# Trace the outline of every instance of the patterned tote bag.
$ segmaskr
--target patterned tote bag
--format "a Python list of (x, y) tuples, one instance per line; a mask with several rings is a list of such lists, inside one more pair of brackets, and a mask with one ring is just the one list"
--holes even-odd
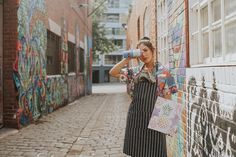
[[(182, 105), (172, 100), (167, 98), (166, 96), (177, 92), (177, 88), (175, 83), (174, 78), (170, 73), (169, 70), (159, 63), (158, 62), (157, 67), (158, 65), (156, 75), (158, 83), (157, 92), (158, 97), (156, 101), (155, 106), (153, 110), (151, 118), (149, 122), (148, 128), (151, 129), (170, 135), (172, 135), (176, 132), (179, 120), (181, 115), (182, 109)], [(164, 87), (168, 86), (168, 88)]]

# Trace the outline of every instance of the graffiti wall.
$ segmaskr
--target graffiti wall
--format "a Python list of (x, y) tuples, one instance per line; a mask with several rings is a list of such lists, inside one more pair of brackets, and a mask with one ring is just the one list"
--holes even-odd
[(68, 87), (67, 83), (68, 81), (66, 76), (56, 75), (54, 76), (48, 76), (47, 79), (47, 93), (46, 100), (48, 111), (49, 113), (62, 106), (68, 103)]
[(188, 121), (187, 122), (188, 127), (187, 136), (188, 147), (187, 151), (189, 157), (205, 156), (210, 157), (236, 157), (236, 99), (236, 82), (235, 84), (236, 68), (234, 67), (214, 67), (210, 68), (200, 68), (188, 69), (186, 74), (187, 74), (188, 83), (187, 90), (188, 95), (187, 98)]
[(76, 74), (74, 73), (75, 74), (70, 74), (68, 77), (68, 84), (69, 98), (69, 102), (71, 102), (75, 100), (78, 96), (79, 95), (79, 91), (77, 83)]
[(45, 4), (44, 0), (39, 1), (37, 0), (21, 0), (20, 3), (17, 14), (18, 18), (18, 41), (16, 51), (16, 59), (13, 68), (14, 72), (13, 75), (14, 80), (16, 89), (18, 93), (19, 107), (16, 117), (18, 121), (21, 125), (25, 125), (29, 123), (33, 119), (37, 119), (41, 113), (46, 111), (46, 105), (45, 101), (46, 95), (46, 64), (45, 55), (47, 44), (47, 31), (43, 21), (39, 20), (39, 18), (35, 19), (35, 16), (39, 17), (43, 17), (45, 13)]
[(185, 9), (184, 0), (167, 0), (168, 23), (168, 39), (169, 67), (172, 71), (172, 72), (175, 77), (178, 87), (178, 93), (172, 96), (172, 99), (179, 102), (183, 104), (183, 115), (179, 124), (177, 134), (173, 137), (167, 137), (167, 144), (169, 149), (168, 150), (168, 156), (173, 157), (182, 157), (186, 156), (186, 152), (183, 150), (186, 150), (186, 123), (185, 100), (185, 81), (186, 73), (185, 64), (186, 60), (185, 55), (186, 57), (185, 26)]
[[(45, 22), (40, 19), (45, 19), (46, 13), (45, 0), (21, 0), (19, 6), (17, 14), (18, 18), (18, 40), (16, 50), (16, 59), (13, 66), (14, 74), (13, 72), (13, 77), (15, 85), (18, 95), (19, 108), (16, 112), (16, 117), (19, 124), (23, 125), (27, 125), (32, 121), (38, 119), (41, 115), (49, 113), (68, 102), (68, 80), (67, 76), (61, 75), (47, 76), (46, 71), (46, 59), (47, 37), (47, 29), (45, 26)], [(68, 56), (67, 51), (68, 48), (67, 43), (68, 39), (67, 32), (67, 25), (66, 21), (62, 18), (62, 25), (61, 44), (62, 48), (61, 57), (61, 70), (62, 74), (66, 74), (68, 70)], [(76, 84), (76, 81), (72, 81), (72, 83)], [(74, 98), (74, 95), (71, 96)]]
[(68, 31), (67, 20), (66, 22), (65, 18), (62, 18), (62, 22), (61, 37), (61, 74), (67, 74), (68, 72)]

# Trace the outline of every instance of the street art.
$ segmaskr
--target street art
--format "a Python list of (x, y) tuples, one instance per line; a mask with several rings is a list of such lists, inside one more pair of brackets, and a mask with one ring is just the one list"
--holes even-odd
[(66, 18), (62, 18), (62, 26), (63, 26), (61, 30), (61, 74), (67, 74), (68, 72), (68, 36), (67, 23), (65, 19)]
[(43, 22), (39, 20), (36, 20), (33, 25), (33, 27), (31, 22), (37, 10), (42, 16), (45, 12), (45, 1), (43, 0), (40, 1), (36, 0), (21, 0), (19, 6), (17, 14), (18, 18), (18, 40), (16, 50), (16, 59), (13, 66), (13, 77), (18, 95), (19, 109), (16, 114), (18, 121), (21, 125), (25, 125), (29, 123), (33, 119), (37, 119), (42, 113), (46, 111), (45, 97), (46, 95), (46, 64), (45, 55), (47, 44), (47, 32)]
[(75, 35), (76, 49), (76, 57), (75, 62), (76, 60), (75, 64), (76, 62), (76, 74), (79, 74), (80, 70), (79, 72), (79, 58), (80, 44), (80, 33), (79, 26), (80, 25), (76, 24), (75, 29)]
[[(210, 157), (236, 157), (236, 150), (235, 152), (236, 144), (236, 126), (235, 122), (236, 118), (236, 109), (228, 109), (222, 104), (220, 100), (224, 93), (218, 91), (215, 76), (213, 71), (213, 76), (212, 85), (211, 89), (205, 87), (205, 76), (202, 77), (201, 85), (197, 85), (196, 77), (190, 77), (188, 83), (187, 91), (188, 93), (188, 97), (187, 99), (189, 103), (187, 104), (188, 116), (188, 126), (187, 135), (188, 148), (187, 150), (188, 156), (195, 157), (203, 156)], [(229, 99), (236, 99), (235, 95), (234, 97), (229, 97)], [(236, 102), (234, 101), (228, 101), (231, 102)]]
[(48, 106), (48, 112), (50, 113), (54, 111), (56, 109), (67, 103), (68, 97), (68, 90), (67, 81), (68, 81), (66, 76), (62, 76), (58, 75), (56, 76), (48, 76), (47, 79), (47, 91), (46, 102)]
[[(185, 64), (186, 60), (185, 56), (186, 52), (185, 45), (186, 47), (185, 38), (185, 23), (184, 25), (185, 19), (184, 13), (185, 11), (184, 0), (175, 1), (173, 0), (167, 0), (168, 16), (168, 37), (169, 67), (175, 77), (179, 92), (175, 95), (172, 96), (172, 99), (179, 102), (179, 103), (183, 104), (183, 108), (185, 108), (185, 94), (184, 94), (186, 90), (185, 87), (185, 83), (186, 71)], [(185, 140), (186, 136), (185, 134), (186, 130), (186, 125), (185, 127), (186, 119), (185, 112), (183, 111), (181, 119), (181, 123), (179, 123), (177, 134), (173, 137), (169, 138), (167, 136), (167, 144), (169, 148), (173, 148), (168, 150), (168, 156), (177, 157), (182, 157), (186, 156), (186, 152), (184, 151), (186, 148), (186, 144)]]
[(79, 93), (77, 93), (77, 86), (76, 75), (69, 75), (68, 78), (68, 84), (69, 98), (69, 102), (71, 102), (75, 100)]

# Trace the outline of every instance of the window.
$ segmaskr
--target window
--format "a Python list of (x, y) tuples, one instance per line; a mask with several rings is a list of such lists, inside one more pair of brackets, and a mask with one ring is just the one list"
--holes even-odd
[(120, 7), (119, 4), (119, 0), (109, 0), (108, 3), (108, 7), (111, 8), (119, 8)]
[(119, 14), (107, 14), (106, 19), (107, 22), (119, 22)]
[(84, 49), (80, 48), (79, 53), (79, 69), (80, 73), (83, 73), (84, 71), (84, 66), (85, 68), (84, 63), (84, 58), (85, 60), (84, 56), (85, 58), (84, 54), (84, 52), (85, 54)]
[(68, 72), (75, 72), (75, 57), (76, 59), (75, 54), (75, 44), (70, 42), (68, 42)]
[(106, 35), (125, 35), (125, 33), (124, 29), (118, 28), (106, 28)]
[(148, 36), (149, 38), (149, 33), (150, 19), (148, 8), (145, 9), (144, 18), (144, 36)]
[(202, 28), (203, 28), (207, 26), (208, 26), (208, 7), (207, 6), (205, 7), (201, 10), (201, 19), (202, 21), (201, 20)]
[(121, 48), (123, 47), (123, 40), (119, 39), (115, 40), (113, 40), (113, 43), (117, 46)]
[(231, 53), (236, 53), (236, 22), (235, 22), (231, 24), (227, 24), (225, 28), (226, 30), (226, 53), (230, 54)]
[(215, 57), (219, 57), (221, 56), (222, 48), (221, 43), (222, 45), (221, 34), (221, 29), (219, 28), (213, 31), (213, 53), (214, 51), (213, 56)]
[(112, 34), (115, 35), (125, 35), (125, 33), (124, 29), (118, 28), (112, 28)]
[(122, 60), (122, 55), (105, 55), (105, 64), (108, 65), (113, 65), (117, 63)]
[(213, 19), (213, 22), (220, 20), (221, 16), (221, 5), (220, 1), (222, 0), (216, 0), (212, 1), (212, 13), (213, 17), (212, 15)]
[(60, 50), (60, 37), (48, 30), (47, 33), (47, 44), (46, 59), (47, 67), (46, 65), (47, 74), (49, 75), (53, 75), (60, 74), (60, 62), (59, 58)]
[(227, 16), (233, 13), (235, 13), (236, 9), (236, 1), (234, 0), (226, 0), (224, 1), (225, 7), (225, 15)]
[[(236, 0), (207, 0), (199, 2), (199, 0), (193, 0), (193, 4), (190, 8), (189, 14), (190, 13), (189, 19), (190, 25), (190, 65), (209, 64), (213, 65), (218, 64), (236, 64), (236, 37), (235, 39), (236, 33)], [(222, 4), (220, 3), (224, 3), (224, 8)]]
[(169, 59), (168, 46), (168, 18), (167, 13), (168, 15), (167, 5), (168, 5), (166, 0), (160, 0), (162, 1), (158, 1), (157, 8), (158, 6), (158, 11), (157, 20), (158, 24), (157, 25), (157, 31), (158, 40), (157, 42), (159, 55), (158, 53), (158, 60), (162, 62), (164, 64), (168, 64)]

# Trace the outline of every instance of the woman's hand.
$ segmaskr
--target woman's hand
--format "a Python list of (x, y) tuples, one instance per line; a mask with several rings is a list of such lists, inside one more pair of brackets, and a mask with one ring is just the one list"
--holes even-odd
[(127, 58), (125, 58), (123, 59), (115, 65), (114, 66), (109, 72), (109, 74), (113, 77), (120, 78), (121, 73), (120, 72), (121, 70), (124, 66), (129, 64), (129, 61), (132, 59), (129, 57)]

